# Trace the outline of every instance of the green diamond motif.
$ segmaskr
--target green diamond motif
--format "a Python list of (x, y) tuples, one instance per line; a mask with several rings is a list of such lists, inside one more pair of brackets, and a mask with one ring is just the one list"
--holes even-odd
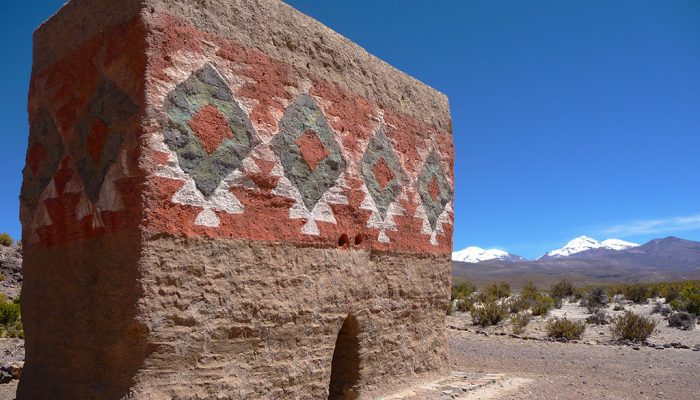
[[(279, 124), (279, 132), (272, 141), (272, 148), (280, 158), (285, 175), (299, 191), (303, 202), (307, 209), (311, 211), (326, 191), (333, 187), (346, 166), (340, 147), (334, 138), (333, 133), (319, 106), (311, 96), (304, 94), (293, 101), (287, 108)], [(301, 147), (307, 145), (311, 146), (316, 145), (320, 147), (314, 150)], [(315, 155), (315, 159), (310, 159), (309, 154)]]
[[(164, 109), (168, 116), (164, 129), (165, 142), (177, 155), (180, 168), (193, 179), (198, 190), (206, 197), (211, 196), (225, 177), (240, 167), (242, 162), (250, 153), (252, 148), (260, 142), (247, 115), (234, 99), (230, 89), (217, 70), (211, 64), (206, 64), (168, 94), (164, 103)], [(214, 120), (213, 123), (224, 122), (224, 127), (218, 126), (219, 137), (207, 139), (192, 127), (201, 114), (220, 115), (222, 120)], [(221, 135), (221, 128), (229, 131), (227, 135)], [(217, 129), (212, 129), (213, 135), (217, 135)]]
[(385, 219), (389, 207), (402, 192), (402, 181), (406, 176), (388, 138), (385, 133), (383, 126), (372, 139), (369, 143), (361, 161), (361, 173), (364, 179), (369, 193), (372, 197), (382, 218)]
[(432, 230), (436, 230), (436, 225), (439, 217), (445, 209), (447, 205), (452, 199), (453, 195), (453, 191), (446, 178), (446, 175), (440, 163), (439, 157), (435, 149), (432, 149), (429, 154), (419, 174), (417, 183), (419, 194)]

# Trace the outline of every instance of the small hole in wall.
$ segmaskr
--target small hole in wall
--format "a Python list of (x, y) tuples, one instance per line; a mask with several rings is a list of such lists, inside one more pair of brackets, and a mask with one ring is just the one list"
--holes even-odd
[(358, 246), (362, 243), (363, 239), (362, 235), (360, 234), (358, 234), (355, 236), (354, 243), (357, 247)]
[(342, 234), (339, 239), (338, 241), (338, 245), (339, 247), (343, 247), (347, 245), (348, 243), (348, 238), (347, 234)]

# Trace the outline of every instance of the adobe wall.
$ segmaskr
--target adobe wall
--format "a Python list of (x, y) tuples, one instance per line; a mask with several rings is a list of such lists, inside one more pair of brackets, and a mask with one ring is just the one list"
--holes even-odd
[[(454, 155), (447, 98), (386, 64), (322, 25), (277, 1), (126, 1), (118, 11), (109, 2), (72, 0), (35, 33), (35, 57), (29, 103), (31, 130), (22, 197), (23, 241), (26, 251), (22, 310), (27, 339), (27, 363), (17, 398), (327, 398), (335, 343), (344, 320), (351, 314), (358, 323), (360, 372), (352, 391), (362, 399), (441, 372), (448, 360), (444, 315), (449, 297)], [(93, 372), (76, 378), (75, 367)], [(36, 382), (49, 382), (50, 392), (39, 388)]]

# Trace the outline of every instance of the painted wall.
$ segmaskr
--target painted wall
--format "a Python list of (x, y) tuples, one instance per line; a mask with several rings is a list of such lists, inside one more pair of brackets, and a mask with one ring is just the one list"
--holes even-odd
[(207, 398), (227, 392), (227, 398), (317, 398), (327, 396), (334, 346), (341, 324), (350, 316), (358, 323), (359, 363), (357, 390), (364, 396), (386, 392), (391, 385), (423, 379), (447, 366), (445, 310), (449, 297), (454, 155), (447, 98), (387, 65), (325, 27), (277, 1), (210, 0), (204, 5), (187, 1), (127, 0), (118, 8), (95, 2), (72, 1), (37, 31), (29, 105), (31, 128), (21, 203), (25, 257), (22, 311), (27, 339), (27, 361), (17, 398)]

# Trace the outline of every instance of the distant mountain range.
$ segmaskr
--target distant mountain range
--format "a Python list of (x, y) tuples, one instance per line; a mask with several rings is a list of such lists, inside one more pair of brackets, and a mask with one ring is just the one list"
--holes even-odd
[[(616, 251), (624, 250), (639, 246), (639, 244), (629, 242), (618, 239), (608, 239), (601, 242), (587, 236), (580, 236), (570, 241), (561, 248), (549, 251), (535, 260), (542, 260), (562, 258), (574, 255), (580, 256), (600, 255)], [(461, 262), (476, 263), (492, 260), (496, 260), (513, 262), (520, 261), (528, 261), (524, 258), (498, 249), (484, 249), (475, 246), (471, 246), (459, 251), (452, 253), (452, 260)]]
[(471, 246), (459, 251), (452, 253), (452, 260), (461, 262), (474, 263), (491, 260), (498, 260), (511, 262), (514, 261), (526, 261), (526, 259), (517, 255), (513, 255), (501, 250), (493, 249), (486, 250), (475, 246)]
[(586, 236), (581, 236), (570, 241), (562, 248), (550, 251), (538, 258), (538, 260), (559, 258), (572, 256), (596, 250), (601, 253), (608, 251), (619, 251), (639, 246), (639, 244), (628, 242), (618, 239), (608, 239), (601, 242)]
[(550, 251), (535, 260), (528, 260), (501, 250), (488, 250), (472, 247), (453, 253), (453, 275), (457, 280), (464, 278), (477, 282), (500, 279), (518, 282), (532, 280), (552, 282), (565, 277), (583, 283), (605, 282), (617, 281), (621, 282), (700, 279), (700, 242), (691, 241), (673, 237), (652, 240), (641, 245), (616, 239), (610, 239), (600, 242), (585, 235), (571, 241), (561, 248)]

